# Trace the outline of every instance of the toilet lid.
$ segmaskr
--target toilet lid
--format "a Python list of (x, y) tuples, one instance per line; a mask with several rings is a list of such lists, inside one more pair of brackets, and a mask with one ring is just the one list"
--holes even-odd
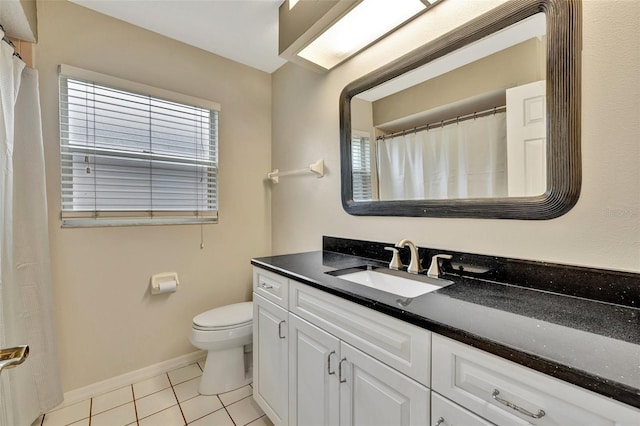
[(193, 322), (197, 327), (212, 328), (217, 328), (243, 325), (252, 321), (253, 315), (253, 302), (243, 302), (224, 306), (207, 311), (194, 317)]

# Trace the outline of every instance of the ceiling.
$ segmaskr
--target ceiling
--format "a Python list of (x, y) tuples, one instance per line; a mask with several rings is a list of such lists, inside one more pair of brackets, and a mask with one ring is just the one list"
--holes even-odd
[(104, 14), (227, 58), (269, 73), (273, 72), (287, 61), (278, 56), (278, 9), (283, 0), (94, 0), (69, 0), (75, 3)]

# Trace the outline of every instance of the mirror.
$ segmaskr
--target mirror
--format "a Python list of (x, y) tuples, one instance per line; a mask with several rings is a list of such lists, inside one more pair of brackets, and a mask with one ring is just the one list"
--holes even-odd
[(508, 218), (517, 219), (549, 219), (565, 213), (577, 202), (581, 181), (580, 162), (580, 6), (579, 2), (563, 0), (534, 1), (512, 0), (452, 32), (350, 84), (343, 91), (340, 99), (342, 176), (342, 199), (345, 210), (350, 214), (361, 215)]

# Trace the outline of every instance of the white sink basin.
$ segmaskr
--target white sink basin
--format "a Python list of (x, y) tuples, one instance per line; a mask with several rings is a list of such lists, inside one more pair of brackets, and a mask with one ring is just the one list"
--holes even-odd
[(378, 270), (360, 270), (360, 271), (336, 275), (339, 278), (407, 298), (413, 298), (445, 287), (453, 283), (452, 281), (431, 278), (421, 275), (416, 276), (416, 280), (396, 275), (392, 275), (390, 271), (383, 269), (378, 272)]

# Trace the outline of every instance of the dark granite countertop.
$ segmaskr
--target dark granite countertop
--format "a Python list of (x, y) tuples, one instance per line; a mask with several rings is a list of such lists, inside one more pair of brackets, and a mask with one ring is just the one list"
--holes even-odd
[(640, 408), (640, 308), (621, 305), (474, 278), (451, 275), (444, 276), (455, 284), (409, 300), (402, 300), (398, 296), (353, 283), (328, 274), (331, 271), (368, 264), (387, 267), (385, 263), (360, 257), (327, 251), (319, 251), (252, 259), (252, 264), (338, 296), (494, 354), (541, 372), (635, 407)]

